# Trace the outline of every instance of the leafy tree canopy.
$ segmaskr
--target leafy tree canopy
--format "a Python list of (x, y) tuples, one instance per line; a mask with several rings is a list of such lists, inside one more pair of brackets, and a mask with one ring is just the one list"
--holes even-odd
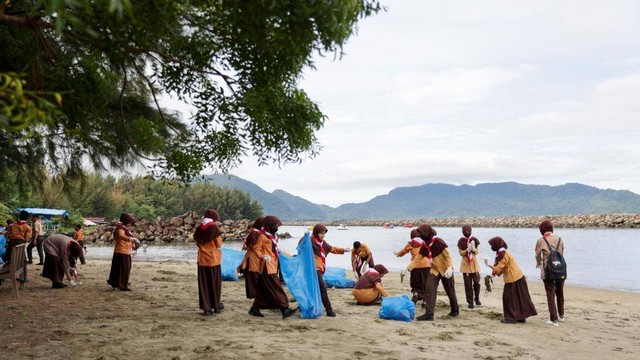
[[(13, 170), (20, 184), (46, 180), (46, 174), (62, 174), (67, 181), (82, 173), (82, 164), (88, 160), (96, 170), (123, 169), (146, 158), (155, 176), (188, 180), (208, 168), (223, 172), (236, 165), (244, 155), (255, 155), (261, 164), (296, 162), (319, 151), (314, 134), (323, 124), (325, 118), (317, 106), (297, 84), (304, 67), (313, 65), (311, 58), (314, 53), (341, 52), (346, 40), (355, 32), (357, 21), (382, 10), (378, 0), (254, 0), (187, 0), (178, 2), (166, 0), (3, 0), (0, 4), (0, 139), (0, 168)], [(195, 111), (187, 121), (158, 104), (159, 94), (170, 94), (194, 106)]]

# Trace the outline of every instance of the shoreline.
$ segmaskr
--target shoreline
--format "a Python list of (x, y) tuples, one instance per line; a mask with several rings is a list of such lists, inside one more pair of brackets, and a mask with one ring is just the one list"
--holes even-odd
[(603, 228), (640, 228), (640, 214), (594, 214), (560, 215), (514, 216), (488, 217), (460, 217), (438, 218), (408, 218), (360, 220), (336, 220), (314, 221), (283, 221), (284, 226), (307, 226), (318, 222), (330, 226), (338, 226), (342, 224), (346, 226), (373, 226), (381, 227), (387, 224), (392, 224), (396, 227), (408, 227), (404, 224), (416, 226), (423, 223), (427, 223), (435, 227), (459, 227), (465, 224), (469, 224), (473, 227), (490, 228), (537, 228), (540, 222), (547, 219), (552, 221), (555, 228), (582, 228), (586, 229)]
[[(42, 266), (29, 265), (30, 281), (18, 299), (6, 284), (0, 287), (0, 300), (3, 305), (0, 320), (6, 329), (0, 349), (11, 358), (22, 359), (36, 358), (151, 359), (281, 359), (285, 358), (338, 359), (364, 359), (368, 358), (409, 359), (445, 357), (491, 359), (501, 358), (520, 359), (581, 359), (594, 354), (615, 359), (635, 359), (640, 351), (640, 295), (635, 293), (566, 286), (566, 322), (555, 328), (545, 325), (548, 315), (542, 283), (529, 282), (529, 289), (538, 313), (524, 324), (508, 325), (498, 322), (502, 315), (502, 280), (494, 277), (493, 292), (479, 295), (483, 305), (467, 310), (461, 277), (456, 276), (456, 292), (461, 309), (458, 318), (447, 319), (448, 307), (441, 285), (439, 289), (434, 322), (404, 322), (379, 319), (379, 306), (357, 306), (349, 289), (329, 289), (329, 296), (338, 317), (309, 320), (292, 317), (283, 321), (279, 311), (264, 310), (265, 318), (254, 318), (247, 314), (251, 301), (245, 298), (243, 281), (223, 282), (222, 299), (226, 310), (211, 317), (202, 317), (198, 308), (196, 264), (186, 264), (179, 261), (159, 262), (134, 262), (131, 275), (131, 292), (113, 291), (106, 283), (110, 261), (88, 260), (88, 264), (80, 267), (79, 287), (53, 290), (49, 281), (39, 276)], [(409, 294), (408, 278), (401, 283), (399, 273), (390, 273), (383, 278), (383, 284), (391, 296)], [(417, 308), (416, 315), (423, 314), (423, 309)]]

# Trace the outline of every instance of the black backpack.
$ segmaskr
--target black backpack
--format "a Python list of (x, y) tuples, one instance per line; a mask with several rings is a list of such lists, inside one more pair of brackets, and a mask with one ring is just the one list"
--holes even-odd
[(546, 238), (544, 240), (549, 248), (550, 252), (545, 268), (545, 280), (565, 280), (567, 273), (567, 266), (564, 257), (557, 250), (562, 242), (561, 237), (559, 240), (558, 245), (554, 248), (550, 245)]

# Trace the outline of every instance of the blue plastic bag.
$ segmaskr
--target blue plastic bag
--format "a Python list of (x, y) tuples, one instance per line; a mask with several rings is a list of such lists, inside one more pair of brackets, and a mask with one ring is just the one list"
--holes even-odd
[[(1, 234), (0, 237), (0, 264), (2, 264), (4, 263), (2, 259), (3, 258), (5, 253), (6, 237), (4, 234)], [(4, 227), (0, 227), (0, 231), (4, 231)]]
[(237, 270), (238, 266), (242, 263), (245, 253), (244, 251), (234, 250), (221, 247), (222, 255), (222, 261), (221, 265), (222, 279), (224, 281), (238, 281)]
[(355, 281), (346, 277), (346, 272), (344, 268), (332, 267), (327, 267), (325, 273), (323, 274), (323, 278), (328, 289), (333, 287), (338, 288), (354, 288), (356, 283)]
[(309, 319), (318, 318), (322, 315), (323, 307), (322, 303), (312, 247), (309, 233), (306, 234), (297, 247), (297, 256), (293, 257), (288, 257), (281, 254), (280, 259), (281, 271), (287, 287), (297, 302), (301, 312), (301, 317)]
[(415, 317), (415, 305), (406, 294), (400, 296), (386, 297), (382, 299), (382, 303), (379, 312), (379, 317), (383, 319), (398, 320), (409, 322)]

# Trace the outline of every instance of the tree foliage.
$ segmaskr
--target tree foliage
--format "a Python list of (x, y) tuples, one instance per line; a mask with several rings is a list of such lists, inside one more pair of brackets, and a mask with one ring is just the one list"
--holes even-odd
[(59, 176), (47, 178), (42, 188), (20, 195), (15, 185), (0, 182), (4, 192), (0, 195), (0, 205), (13, 208), (26, 207), (36, 207), (65, 209), (77, 217), (104, 217), (108, 220), (116, 219), (122, 212), (134, 213), (139, 219), (154, 219), (158, 216), (169, 217), (183, 214), (189, 211), (195, 211), (202, 215), (207, 208), (212, 208), (218, 211), (222, 219), (240, 220), (245, 218), (252, 219), (262, 215), (262, 206), (247, 194), (238, 190), (218, 187), (212, 184), (199, 182), (187, 187), (176, 181), (157, 180), (141, 177), (124, 177), (117, 179), (111, 176), (104, 177), (96, 174), (90, 174), (71, 183), (69, 191), (62, 191), (63, 186), (70, 186), (62, 181)]
[[(12, 169), (21, 185), (45, 179), (44, 174), (62, 174), (67, 183), (82, 173), (83, 164), (90, 163), (95, 170), (116, 169), (125, 170), (142, 161), (159, 177), (188, 180), (206, 169), (223, 172), (238, 164), (244, 155), (255, 155), (261, 164), (298, 162), (320, 150), (313, 133), (323, 125), (325, 117), (317, 106), (297, 84), (304, 67), (312, 66), (313, 53), (342, 52), (342, 47), (355, 30), (358, 21), (379, 11), (382, 6), (375, 0), (267, 0), (189, 0), (178, 2), (166, 0), (7, 0), (0, 3), (0, 71), (3, 77), (14, 79), (0, 93), (0, 111), (6, 110), (0, 119), (0, 168)], [(171, 94), (195, 108), (191, 118), (181, 119), (179, 114), (159, 107), (160, 94)], [(5, 113), (16, 90), (16, 83), (32, 98), (32, 112), (42, 116), (27, 116), (20, 112)]]

